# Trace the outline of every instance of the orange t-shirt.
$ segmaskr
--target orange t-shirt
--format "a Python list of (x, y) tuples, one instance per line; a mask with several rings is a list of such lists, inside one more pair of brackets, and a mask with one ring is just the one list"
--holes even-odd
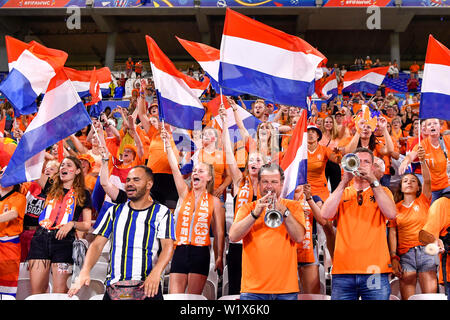
[(416, 73), (420, 70), (420, 66), (416, 64), (414, 64), (410, 66), (410, 72), (412, 73)]
[[(445, 236), (447, 233), (447, 228), (450, 227), (450, 214), (448, 214), (450, 205), (450, 198), (442, 197), (433, 202), (428, 212), (428, 218), (422, 230), (426, 231), (431, 234), (437, 239), (441, 236)], [(442, 275), (442, 263), (440, 263), (440, 276), (441, 282), (443, 278)], [(447, 259), (447, 264), (446, 266), (447, 270), (450, 270), (450, 259)], [(450, 272), (447, 272), (447, 281), (450, 281)]]
[[(386, 226), (387, 218), (382, 214), (380, 209), (376, 202), (373, 191), (370, 187), (362, 191), (363, 202), (361, 206), (357, 203), (357, 191), (353, 186), (349, 186), (344, 191), (338, 208), (338, 212), (335, 218), (337, 219), (337, 228), (333, 263), (332, 274), (358, 274), (387, 273), (392, 272), (390, 257), (386, 233)], [(388, 188), (383, 187), (384, 191), (393, 199), (392, 194)]]
[[(252, 228), (243, 239), (241, 292), (245, 292), (267, 294), (275, 294), (299, 292), (297, 269), (297, 243), (290, 238), (284, 223), (278, 228), (270, 228), (265, 225), (264, 220), (264, 211), (255, 222)], [(304, 227), (305, 225), (304, 213), (300, 202), (286, 199), (281, 199), (282, 203), (288, 208), (294, 218)], [(237, 222), (247, 217), (256, 206), (256, 202), (252, 202), (243, 205), (237, 213), (235, 220)]]
[(322, 145), (318, 144), (317, 149), (313, 152), (308, 151), (307, 179), (309, 184), (311, 185), (311, 191), (313, 195), (318, 195), (324, 202), (329, 196), (329, 192), (327, 184), (327, 180), (325, 174), (325, 168), (328, 160), (332, 152), (331, 149)]
[(427, 220), (429, 207), (431, 203), (431, 199), (427, 199), (422, 193), (419, 197), (414, 200), (409, 207), (404, 206), (402, 201), (397, 204), (397, 215), (395, 219), (389, 221), (389, 227), (397, 227), (397, 253), (400, 255), (404, 254), (411, 248), (422, 245), (418, 238), (419, 232), (425, 224)]
[[(421, 140), (421, 144), (425, 150), (425, 159), (429, 168), (431, 177), (431, 187), (432, 191), (435, 191), (443, 189), (449, 186), (448, 182), (447, 169), (447, 160), (442, 149), (441, 149), (439, 143), (437, 147), (433, 146), (429, 137), (428, 139)], [(450, 136), (444, 136), (443, 139), (447, 149), (447, 155), (450, 156)], [(416, 145), (412, 151), (417, 151), (419, 145)]]
[(9, 237), (16, 236), (21, 234), (23, 230), (23, 221), (25, 213), (26, 203), (26, 197), (22, 194), (18, 192), (14, 192), (13, 194), (4, 199), (0, 201), (0, 215), (3, 214), (4, 209), (6, 204), (10, 211), (14, 206), (18, 213), (18, 217), (7, 222), (0, 222), (0, 237)]
[(97, 179), (98, 178), (90, 174), (86, 174), (88, 175), (85, 175), (85, 185), (86, 189), (87, 189), (91, 192), (92, 192), (95, 186)]
[[(148, 151), (148, 159), (147, 166), (154, 172), (152, 173), (156, 173), (173, 174), (169, 164), (167, 154), (164, 150), (164, 143), (159, 133), (151, 135)], [(179, 160), (179, 156), (178, 156), (176, 147), (172, 139), (170, 139), (172, 147), (178, 160)], [(152, 130), (156, 130), (153, 126), (149, 131), (149, 137)]]

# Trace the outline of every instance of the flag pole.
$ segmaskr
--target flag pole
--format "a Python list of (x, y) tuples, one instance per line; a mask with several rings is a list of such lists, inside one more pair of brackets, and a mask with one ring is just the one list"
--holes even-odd
[(418, 135), (418, 143), (420, 146), (421, 138), (421, 120), (419, 119)]

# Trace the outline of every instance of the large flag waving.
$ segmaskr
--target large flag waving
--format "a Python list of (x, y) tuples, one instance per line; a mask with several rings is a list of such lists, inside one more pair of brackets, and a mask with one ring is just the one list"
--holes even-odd
[[(335, 72), (325, 79), (325, 81), (319, 84), (321, 85), (317, 86), (316, 86), (315, 91), (319, 98), (327, 100), (337, 95), (338, 93), (338, 85)], [(319, 79), (317, 82), (316, 80), (316, 85), (319, 83)]]
[(176, 37), (180, 43), (199, 64), (208, 76), (210, 80), (211, 85), (217, 93), (223, 92), (222, 94), (230, 96), (237, 96), (243, 93), (226, 88), (220, 88), (218, 83), (219, 79), (220, 57), (220, 51), (217, 49), (202, 43), (195, 42), (186, 40)]
[(326, 59), (324, 55), (301, 38), (290, 35), (261, 23), (227, 8), (225, 22), (220, 49), (221, 63), (219, 74), (219, 84), (223, 87), (250, 94), (263, 98), (272, 102), (293, 106), (307, 107), (306, 98), (314, 93), (314, 83), (316, 70), (321, 61)]
[(421, 90), (421, 94), (419, 116), (422, 119), (431, 117), (446, 120), (450, 120), (450, 50), (432, 36), (431, 34), (429, 38), (425, 62)]
[(200, 82), (186, 75), (177, 69), (170, 60), (161, 50), (153, 39), (147, 35), (146, 40), (155, 87), (158, 97), (160, 118), (170, 124), (177, 127), (191, 130), (195, 129), (195, 121), (202, 121), (205, 111), (202, 104), (199, 99), (200, 93), (204, 91), (209, 83)]
[(382, 83), (385, 78), (387, 72), (390, 67), (378, 67), (360, 71), (349, 71), (345, 73), (344, 77), (343, 92), (364, 92), (372, 94), (375, 94), (377, 89)]
[(67, 59), (67, 53), (59, 50), (48, 48), (34, 41), (27, 44), (10, 37), (6, 37), (7, 48), (7, 52), (13, 54), (8, 59), (8, 63), (12, 68), (7, 77), (0, 85), (0, 90), (7, 98), (14, 108), (16, 117), (21, 114), (29, 114), (37, 111), (36, 99), (40, 94), (45, 92), (51, 80), (64, 65)]
[(293, 132), (292, 137), (285, 155), (280, 165), (283, 170), (284, 170), (285, 178), (281, 194), (281, 198), (293, 199), (296, 187), (299, 185), (306, 184), (307, 180), (307, 114), (306, 110), (302, 110), (301, 115)]
[[(64, 69), (67, 75), (81, 98), (91, 95), (90, 90), (90, 84), (92, 76), (93, 70), (84, 70), (82, 71), (66, 67)], [(99, 69), (95, 70), (95, 75), (99, 83), (102, 95), (107, 95), (110, 90), (109, 85), (111, 81), (111, 72), (108, 67), (104, 67)]]
[(60, 69), (49, 85), (36, 116), (28, 126), (8, 164), (7, 168), (0, 181), (2, 186), (6, 187), (27, 181), (31, 181), (40, 178), (44, 159), (45, 149), (88, 125), (91, 121), (89, 116), (81, 100), (64, 71), (64, 69)]

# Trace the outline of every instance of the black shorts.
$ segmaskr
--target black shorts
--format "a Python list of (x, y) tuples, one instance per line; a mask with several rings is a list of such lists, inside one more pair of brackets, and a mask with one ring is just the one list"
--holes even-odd
[(171, 265), (170, 273), (181, 273), (185, 274), (194, 273), (200, 274), (208, 276), (209, 272), (210, 260), (210, 250), (208, 246), (202, 246), (182, 245), (176, 247), (172, 260)]
[(151, 190), (151, 195), (158, 201), (166, 206), (171, 209), (175, 209), (177, 204), (178, 198), (178, 194), (174, 180), (173, 175), (169, 174), (159, 173), (154, 173), (154, 181), (153, 186)]
[(73, 253), (73, 243), (75, 239), (75, 234), (72, 230), (63, 240), (57, 240), (55, 236), (58, 230), (50, 230), (40, 227), (38, 227), (31, 241), (27, 260), (49, 260), (53, 263), (64, 263), (73, 264), (72, 251)]

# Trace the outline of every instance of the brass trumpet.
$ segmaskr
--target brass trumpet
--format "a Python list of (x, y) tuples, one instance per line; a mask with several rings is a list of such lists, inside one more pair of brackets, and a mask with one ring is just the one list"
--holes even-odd
[(270, 228), (278, 228), (283, 222), (283, 214), (279, 211), (275, 209), (275, 204), (276, 198), (272, 197), (270, 208), (267, 209), (264, 219), (265, 225)]
[(341, 161), (341, 165), (344, 171), (349, 172), (355, 175), (358, 175), (357, 169), (358, 170), (360, 166), (360, 162), (359, 158), (356, 154), (352, 153), (349, 153), (345, 155), (344, 156)]

